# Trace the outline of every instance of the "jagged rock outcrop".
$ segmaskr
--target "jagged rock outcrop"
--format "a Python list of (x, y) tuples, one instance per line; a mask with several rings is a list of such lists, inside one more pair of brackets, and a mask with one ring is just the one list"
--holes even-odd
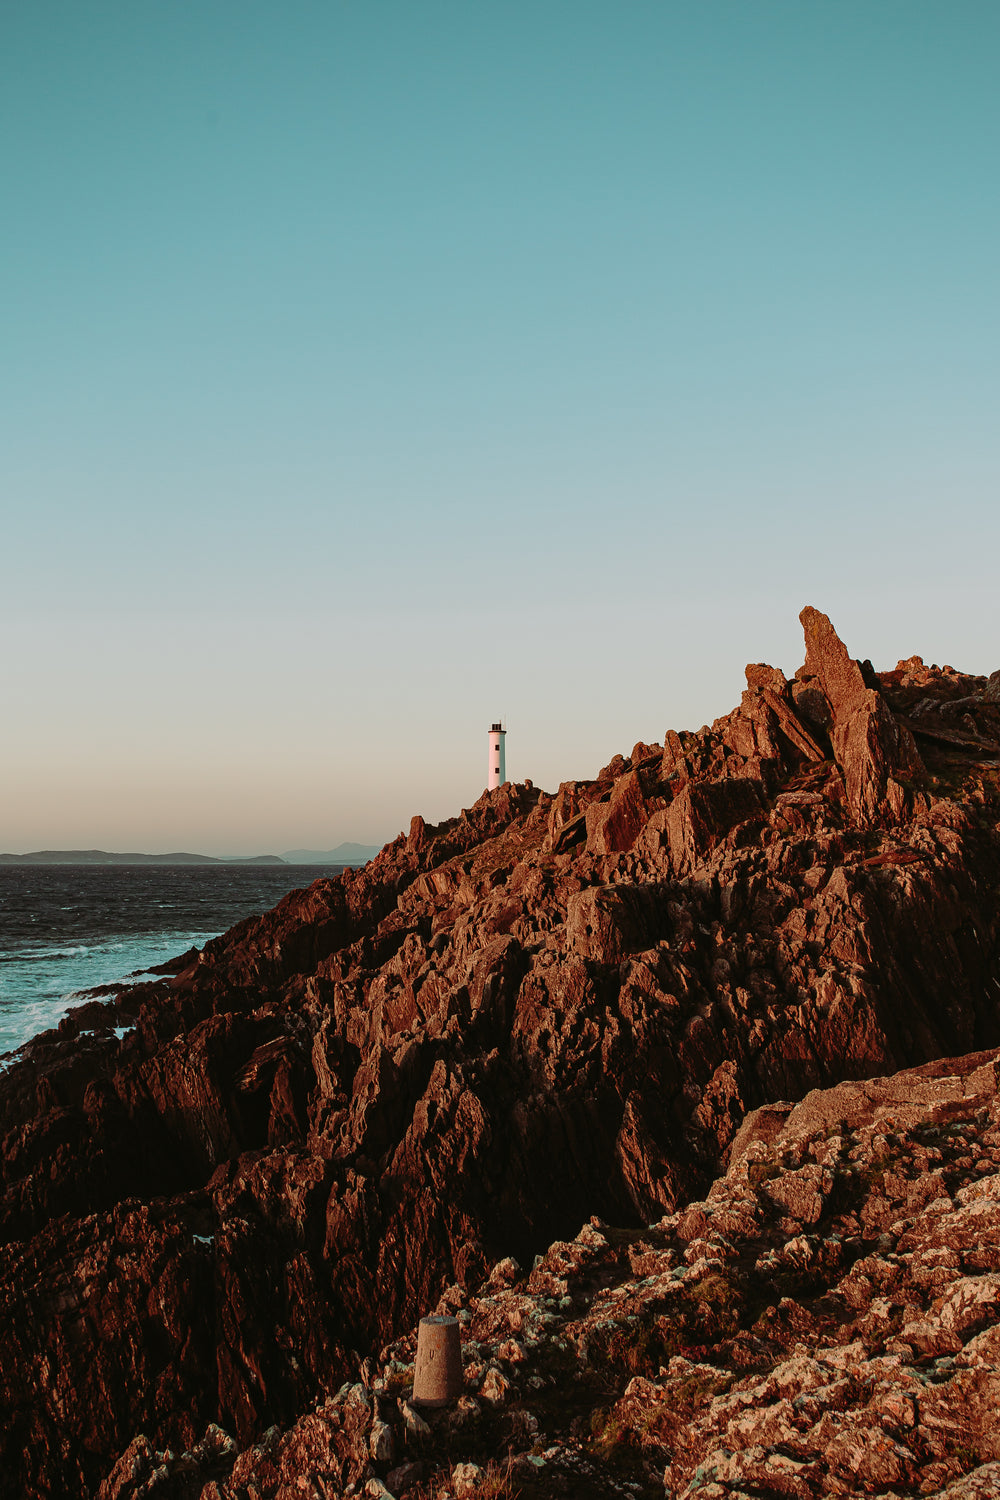
[[(806, 666), (794, 677), (755, 663), (739, 708), (695, 734), (673, 732), (551, 797), (529, 785), (501, 787), (438, 828), (419, 819), (367, 867), (315, 885), (219, 938), (173, 975), (84, 1010), (30, 1045), (0, 1081), (0, 1406), (0, 1494), (94, 1495), (117, 1463), (144, 1473), (159, 1452), (193, 1453), (215, 1423), (257, 1467), (275, 1449), (269, 1429), (297, 1431), (296, 1422), (456, 1283), (473, 1290), (505, 1256), (525, 1262), (593, 1215), (626, 1226), (660, 1220), (709, 1184), (750, 1112), (821, 1087), (1000, 1044), (999, 798), (1000, 712), (986, 680), (910, 660), (883, 674), (852, 661), (823, 615), (805, 610)], [(826, 1212), (825, 1164), (801, 1161), (770, 1189), (771, 1212), (812, 1227)], [(312, 1423), (295, 1438), (301, 1466), (327, 1442)], [(189, 1474), (230, 1464), (212, 1440)], [(361, 1478), (347, 1468), (328, 1479), (330, 1495)]]
[(806, 640), (806, 658), (801, 679), (815, 678), (830, 705), (832, 750), (844, 777), (848, 805), (858, 824), (873, 825), (887, 810), (899, 817), (907, 806), (907, 783), (925, 779), (925, 769), (910, 730), (896, 719), (880, 689), (877, 675), (850, 657), (827, 617), (809, 606), (801, 614)]

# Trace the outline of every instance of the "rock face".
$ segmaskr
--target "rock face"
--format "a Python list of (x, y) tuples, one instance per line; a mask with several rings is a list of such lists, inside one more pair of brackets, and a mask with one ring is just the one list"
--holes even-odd
[[(713, 1214), (683, 1204), (703, 1192), (732, 1152), (729, 1174), (803, 1125), (779, 1100), (1000, 1044), (1000, 797), (1000, 710), (986, 681), (911, 659), (882, 674), (851, 660), (824, 615), (805, 610), (806, 664), (794, 678), (755, 663), (740, 708), (694, 735), (673, 732), (553, 796), (508, 783), (438, 828), (419, 819), (366, 868), (318, 882), (216, 940), (179, 972), (82, 1010), (31, 1044), (0, 1079), (0, 1494), (218, 1496), (338, 1493), (388, 1480), (428, 1435), (377, 1384), (378, 1354), (457, 1285), (452, 1300), (475, 1320), (472, 1291), (496, 1285), (508, 1256), (524, 1263), (593, 1216), (634, 1229), (603, 1237), (600, 1277), (615, 1276), (640, 1223), (663, 1224), (647, 1253), (686, 1256)], [(818, 1234), (841, 1203), (837, 1161), (785, 1144), (780, 1167), (749, 1186), (781, 1243)], [(508, 1412), (533, 1314), (526, 1303), (470, 1399), (479, 1412)], [(668, 1437), (655, 1460), (679, 1493), (705, 1459), (697, 1439)], [(570, 1281), (553, 1250), (522, 1294), (556, 1318)], [(837, 1263), (845, 1275), (883, 1230), (857, 1206), (859, 1255)], [(662, 1353), (699, 1363), (711, 1329)], [(933, 1218), (934, 1169), (921, 1170), (917, 1208)], [(598, 1273), (570, 1247), (579, 1296)], [(798, 1468), (779, 1493), (823, 1493)], [(719, 1232), (762, 1236), (765, 1217)], [(917, 1369), (928, 1334), (904, 1338)], [(466, 1467), (487, 1470), (488, 1450), (472, 1446)], [(734, 1303), (735, 1337), (757, 1305)], [(947, 1326), (967, 1328), (964, 1289)], [(762, 1432), (730, 1450), (768, 1449)], [(536, 1412), (521, 1411), (525, 1453)], [(910, 1473), (898, 1453), (884, 1473)], [(934, 1312), (914, 1302), (913, 1324)]]
[(417, 1338), (411, 1329), (369, 1362), (363, 1383), (348, 1383), (293, 1424), (240, 1451), (216, 1427), (187, 1455), (161, 1453), (137, 1439), (101, 1491), (101, 1500), (175, 1496), (184, 1482), (207, 1500), (274, 1499), (358, 1492), (429, 1497), (506, 1493), (542, 1496), (655, 1495), (670, 1500), (778, 1495), (931, 1495), (963, 1500), (1000, 1494), (1000, 1437), (995, 1418), (1000, 1389), (1000, 1051), (993, 1051), (811, 1094), (801, 1103), (753, 1111), (732, 1142), (729, 1167), (706, 1195), (644, 1228), (614, 1230), (594, 1216), (571, 1239), (552, 1243), (527, 1274), (508, 1258), (475, 1291), (454, 1284), (442, 1294), (437, 1311), (457, 1317), (463, 1330), (464, 1393), (448, 1411), (415, 1413), (411, 1405)]

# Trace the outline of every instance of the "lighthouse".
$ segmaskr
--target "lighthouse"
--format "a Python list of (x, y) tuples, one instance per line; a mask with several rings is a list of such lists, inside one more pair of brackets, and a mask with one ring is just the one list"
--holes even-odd
[(487, 789), (492, 790), (506, 782), (505, 756), (505, 729), (501, 723), (493, 723), (490, 728), (488, 736), (489, 745), (488, 756), (488, 774)]

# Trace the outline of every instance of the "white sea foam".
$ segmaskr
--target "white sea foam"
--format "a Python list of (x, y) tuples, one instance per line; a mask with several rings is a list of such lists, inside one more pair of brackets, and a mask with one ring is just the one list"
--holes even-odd
[(74, 1004), (83, 1003), (86, 991), (103, 984), (138, 982), (150, 976), (142, 972), (193, 947), (201, 947), (214, 933), (188, 931), (125, 939), (114, 938), (98, 944), (42, 948), (5, 955), (0, 963), (0, 1054), (14, 1051), (40, 1032), (56, 1026)]
[(267, 911), (294, 885), (307, 884), (323, 871), (249, 866), (171, 867), (0, 867), (0, 1053), (19, 1047), (37, 1033), (53, 1027), (88, 989), (120, 982), (208, 941), (255, 912)]

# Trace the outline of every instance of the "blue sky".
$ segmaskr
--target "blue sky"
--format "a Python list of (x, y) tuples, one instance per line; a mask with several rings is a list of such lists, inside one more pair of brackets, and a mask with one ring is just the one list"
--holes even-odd
[(485, 781), (485, 727), (501, 712), (509, 719), (508, 771), (551, 788), (670, 728), (698, 727), (737, 702), (746, 660), (801, 663), (800, 606), (826, 609), (853, 650), (884, 666), (913, 651), (980, 673), (1000, 666), (997, 314), (1000, 11), (994, 3), (518, 3), (292, 0), (285, 4), (7, 1), (0, 13), (0, 407), (1, 847), (185, 848), (235, 854), (391, 838), (416, 811), (436, 820), (475, 800)]

